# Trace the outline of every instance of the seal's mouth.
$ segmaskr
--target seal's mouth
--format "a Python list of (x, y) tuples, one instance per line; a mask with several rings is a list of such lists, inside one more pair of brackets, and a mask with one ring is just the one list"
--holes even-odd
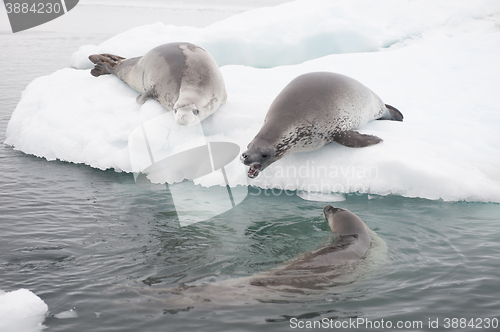
[(257, 177), (261, 169), (262, 165), (259, 163), (256, 162), (251, 164), (247, 174), (249, 178), (253, 178)]

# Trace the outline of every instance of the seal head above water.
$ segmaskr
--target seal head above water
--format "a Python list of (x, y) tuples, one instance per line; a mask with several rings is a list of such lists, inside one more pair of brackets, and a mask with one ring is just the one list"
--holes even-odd
[(332, 280), (342, 275), (349, 274), (362, 257), (366, 254), (371, 245), (371, 232), (366, 224), (355, 214), (347, 210), (329, 205), (322, 210), (334, 237), (334, 241), (326, 244), (315, 250), (308, 252), (301, 256), (282, 266), (251, 279), (250, 284), (254, 286), (277, 287), (292, 287), (298, 289), (308, 288), (313, 289), (331, 285)]
[(186, 307), (191, 309), (199, 305), (235, 305), (240, 304), (246, 307), (253, 301), (261, 303), (278, 303), (292, 301), (302, 301), (306, 298), (323, 300), (327, 294), (337, 294), (343, 290), (334, 287), (348, 285), (386, 261), (387, 249), (385, 242), (372, 232), (360, 218), (350, 211), (328, 205), (322, 210), (333, 235), (333, 239), (284, 263), (276, 268), (247, 277), (220, 280), (215, 282), (207, 282), (204, 275), (202, 283), (192, 284), (184, 284), (179, 287), (162, 290), (160, 294), (161, 299), (168, 293), (167, 304), (174, 310), (170, 312), (186, 311)]

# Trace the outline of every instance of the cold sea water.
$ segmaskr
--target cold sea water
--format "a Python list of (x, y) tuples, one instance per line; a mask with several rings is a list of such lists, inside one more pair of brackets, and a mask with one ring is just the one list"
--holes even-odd
[[(491, 203), (448, 202), (396, 196), (347, 195), (344, 201), (330, 203), (335, 206), (346, 208), (357, 214), (385, 243), (387, 250), (366, 273), (340, 286), (325, 290), (324, 296), (311, 297), (292, 294), (287, 298), (263, 301), (234, 301), (232, 294), (220, 294), (227, 302), (191, 306), (169, 302), (165, 290), (187, 284), (211, 283), (249, 276), (272, 268), (330, 239), (330, 233), (321, 210), (328, 202), (305, 201), (294, 192), (262, 190), (250, 187), (248, 197), (234, 209), (204, 222), (180, 228), (170, 192), (163, 186), (139, 187), (131, 174), (97, 170), (84, 165), (42, 159), (16, 151), (11, 147), (0, 143), (0, 289), (7, 291), (26, 288), (38, 295), (48, 305), (51, 315), (44, 321), (48, 331), (284, 331), (312, 327), (334, 328), (340, 324), (360, 331), (391, 330), (412, 331), (435, 330), (473, 331), (480, 327), (499, 331), (500, 307), (499, 259), (500, 255), (500, 205)], [(51, 27), (14, 34), (6, 30), (0, 33), (1, 52), (0, 57), (0, 136), (4, 136), (8, 121), (27, 84), (35, 78), (66, 66), (72, 53), (81, 45), (101, 42), (125, 27), (116, 22), (116, 26), (105, 31), (92, 27), (71, 31), (51, 31)], [(171, 18), (199, 26), (232, 15), (231, 11), (206, 12), (202, 15), (193, 10), (174, 13)], [(56, 318), (55, 314), (71, 310), (77, 314), (67, 319)], [(124, 7), (112, 10), (125, 12), (131, 10)], [(83, 10), (92, 10), (92, 6), (82, 6)]]

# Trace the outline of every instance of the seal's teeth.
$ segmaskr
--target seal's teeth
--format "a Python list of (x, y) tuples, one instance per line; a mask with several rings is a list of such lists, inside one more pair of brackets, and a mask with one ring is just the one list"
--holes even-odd
[(261, 164), (257, 164), (259, 163), (255, 164), (252, 164), (249, 169), (247, 174), (249, 178), (255, 178), (259, 173), (260, 167), (261, 169)]

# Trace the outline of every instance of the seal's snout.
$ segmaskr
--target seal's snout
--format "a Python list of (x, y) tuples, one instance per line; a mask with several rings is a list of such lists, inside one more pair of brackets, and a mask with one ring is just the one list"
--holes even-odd
[(250, 145), (249, 146), (248, 150), (241, 154), (240, 159), (242, 163), (250, 167), (248, 174), (248, 178), (254, 178), (272, 162), (274, 154), (274, 150), (270, 147), (260, 148), (256, 148)]
[(344, 209), (340, 208), (336, 208), (330, 205), (328, 205), (324, 207), (323, 212), (326, 219), (328, 219), (329, 216), (333, 215), (338, 212), (340, 211), (344, 211)]
[(186, 125), (188, 123), (187, 118), (185, 114), (181, 114), (176, 117), (176, 123), (179, 125)]
[[(240, 159), (243, 164), (249, 166), (260, 165), (259, 158), (257, 158), (247, 151), (241, 154)], [(249, 175), (249, 177), (252, 177), (250, 174)]]
[(329, 205), (328, 205), (324, 207), (323, 212), (325, 216), (326, 216), (331, 213), (333, 212), (334, 208), (333, 206)]
[(334, 207), (330, 205), (328, 205), (324, 207), (323, 212), (326, 219), (328, 220), (328, 217), (331, 215), (335, 214), (339, 209)]
[(241, 154), (240, 158), (242, 163), (250, 167), (247, 174), (249, 178), (253, 178), (257, 177), (259, 173), (262, 169), (262, 166), (260, 153), (253, 153), (248, 150), (247, 151)]
[(323, 210), (324, 216), (332, 232), (335, 233), (337, 232), (336, 221), (335, 214), (338, 212), (344, 210), (340, 208), (336, 208), (330, 205), (327, 205)]
[(250, 149), (241, 154), (240, 159), (242, 162), (243, 163), (248, 166), (254, 163), (261, 163), (262, 160), (259, 152), (254, 151)]

